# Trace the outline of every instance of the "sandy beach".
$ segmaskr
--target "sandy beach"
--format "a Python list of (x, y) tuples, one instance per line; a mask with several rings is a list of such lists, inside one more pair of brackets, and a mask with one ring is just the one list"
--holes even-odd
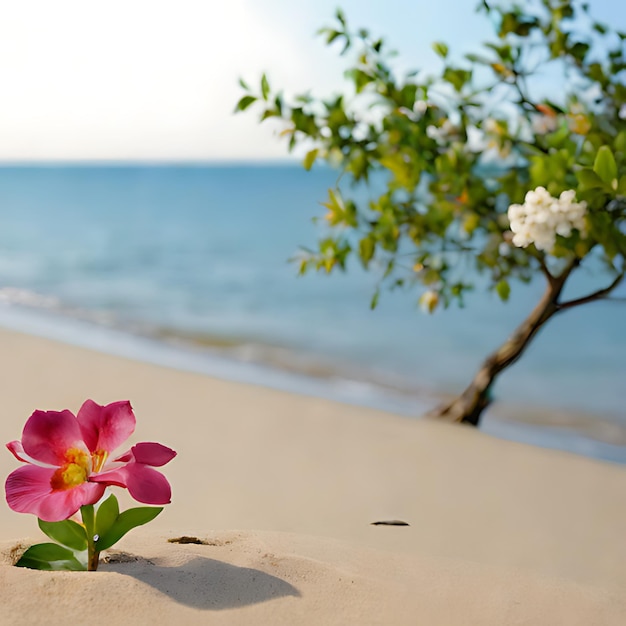
[[(618, 625), (626, 624), (626, 467), (496, 439), (474, 429), (400, 417), (366, 409), (149, 365), (0, 329), (0, 370), (3, 378), (2, 443), (19, 438), (25, 421), (34, 409), (77, 410), (87, 397), (103, 404), (128, 398), (138, 418), (134, 441), (159, 441), (177, 450), (179, 456), (163, 470), (172, 483), (173, 501), (151, 525), (136, 529), (121, 541), (97, 573), (39, 572), (10, 567), (15, 547), (43, 540), (34, 518), (0, 507), (2, 624), (61, 624), (71, 620), (92, 624), (348, 624), (507, 625), (511, 624)], [(0, 469), (4, 477), (18, 465), (8, 451), (0, 456)], [(409, 526), (372, 526), (372, 522), (401, 519)], [(167, 541), (186, 535), (198, 542), (183, 544)]]

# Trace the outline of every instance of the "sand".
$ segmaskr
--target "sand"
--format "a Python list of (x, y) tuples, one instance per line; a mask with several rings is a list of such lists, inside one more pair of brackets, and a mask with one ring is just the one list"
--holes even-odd
[[(11, 568), (11, 552), (16, 546), (44, 540), (33, 516), (20, 515), (0, 506), (0, 624), (115, 624), (343, 624), (507, 625), (511, 624), (624, 625), (626, 616), (626, 467), (496, 439), (470, 428), (394, 416), (385, 413), (135, 362), (9, 331), (0, 331), (0, 371), (3, 381), (1, 442), (19, 438), (24, 422), (34, 409), (78, 409), (87, 396), (102, 404), (121, 399), (131, 400), (138, 420), (134, 441), (155, 440), (175, 448), (180, 455), (164, 469), (173, 486), (173, 502), (152, 524), (131, 531), (96, 573), (40, 572)], [(8, 452), (0, 455), (0, 472), (4, 477), (18, 464)], [(204, 543), (181, 545), (167, 541), (186, 534)], [(380, 520), (403, 520), (410, 526), (372, 526)]]

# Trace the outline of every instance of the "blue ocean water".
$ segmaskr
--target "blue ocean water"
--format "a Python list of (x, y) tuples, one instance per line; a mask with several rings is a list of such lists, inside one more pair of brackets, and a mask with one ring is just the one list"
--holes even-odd
[[(296, 165), (181, 165), (175, 166), (131, 165), (127, 166), (8, 166), (0, 168), (0, 324), (16, 326), (17, 320), (64, 337), (111, 332), (177, 346), (188, 355), (218, 357), (226, 370), (236, 363), (294, 373), (311, 380), (342, 381), (367, 405), (373, 390), (398, 392), (417, 413), (437, 401), (436, 395), (460, 392), (484, 356), (500, 344), (533, 307), (544, 287), (539, 283), (514, 288), (510, 303), (503, 304), (493, 294), (477, 292), (468, 296), (466, 309), (452, 308), (427, 317), (416, 308), (418, 292), (382, 292), (377, 310), (368, 309), (376, 278), (354, 264), (346, 274), (297, 276), (297, 265), (288, 262), (301, 245), (313, 246), (321, 230), (311, 219), (324, 213), (320, 203), (338, 175), (327, 168), (306, 172)], [(546, 326), (521, 360), (499, 379), (494, 394), (503, 405), (572, 410), (626, 423), (626, 302), (599, 302), (563, 313)], [(590, 271), (581, 275), (578, 292), (603, 286), (602, 278)]]

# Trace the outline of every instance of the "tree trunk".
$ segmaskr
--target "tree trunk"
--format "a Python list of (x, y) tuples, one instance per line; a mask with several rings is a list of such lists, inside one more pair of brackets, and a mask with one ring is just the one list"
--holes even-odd
[(443, 404), (427, 414), (427, 416), (454, 422), (463, 422), (478, 426), (483, 410), (491, 403), (490, 390), (498, 374), (518, 360), (539, 330), (553, 315), (559, 311), (558, 299), (569, 272), (564, 272), (562, 276), (549, 280), (548, 286), (540, 301), (523, 323), (518, 327), (504, 344), (485, 359), (470, 385), (464, 390), (462, 394), (450, 402)]

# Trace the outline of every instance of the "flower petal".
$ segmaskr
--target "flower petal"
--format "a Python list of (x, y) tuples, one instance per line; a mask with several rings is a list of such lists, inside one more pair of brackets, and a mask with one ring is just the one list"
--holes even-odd
[(80, 409), (77, 417), (84, 440), (91, 452), (99, 450), (110, 452), (116, 449), (134, 432), (136, 420), (129, 401), (118, 401), (105, 406), (99, 405), (92, 400), (87, 400)]
[(105, 490), (105, 486), (86, 482), (72, 489), (64, 490), (56, 490), (51, 492), (48, 497), (42, 500), (37, 516), (44, 521), (62, 521), (72, 516), (84, 505), (94, 504), (100, 500), (104, 494)]
[(45, 521), (61, 521), (67, 519), (77, 512), (82, 505), (95, 503), (102, 497), (105, 487), (97, 484), (85, 483), (71, 489), (63, 490), (52, 490), (51, 481), (55, 468), (44, 468), (31, 465), (19, 467), (7, 477), (5, 486), (7, 503), (12, 510), (19, 512), (33, 514)]
[(136, 462), (155, 467), (163, 466), (175, 457), (177, 453), (172, 449), (156, 442), (140, 442), (131, 448), (131, 450)]
[(114, 463), (121, 462), (126, 463), (131, 461), (134, 460), (134, 456), (132, 452), (132, 448), (131, 450), (128, 450), (118, 457), (112, 460), (112, 462), (116, 462)]
[(29, 466), (23, 466), (12, 472), (7, 478), (5, 484), (6, 499), (9, 506), (13, 511), (37, 514), (41, 499), (46, 497), (51, 492), (51, 479), (56, 469), (27, 465)]
[(25, 453), (21, 442), (16, 440), (6, 444), (6, 446), (9, 450), (19, 461), (26, 462), (31, 462), (31, 460)]
[(92, 475), (88, 480), (106, 485), (113, 485), (127, 488), (131, 496), (137, 501), (148, 504), (167, 504), (171, 502), (171, 488), (168, 481), (160, 472), (140, 463), (132, 462), (123, 467), (96, 475)]
[(85, 449), (80, 427), (75, 417), (69, 410), (57, 411), (38, 411), (33, 413), (25, 424), (22, 436), (23, 451), (30, 457), (41, 462), (58, 466), (64, 463), (67, 450), (71, 448)]
[(7, 449), (20, 461), (37, 465), (44, 467), (52, 468), (56, 470), (59, 465), (55, 465), (43, 463), (34, 459), (25, 453), (23, 446), (21, 442), (16, 440), (6, 444)]

